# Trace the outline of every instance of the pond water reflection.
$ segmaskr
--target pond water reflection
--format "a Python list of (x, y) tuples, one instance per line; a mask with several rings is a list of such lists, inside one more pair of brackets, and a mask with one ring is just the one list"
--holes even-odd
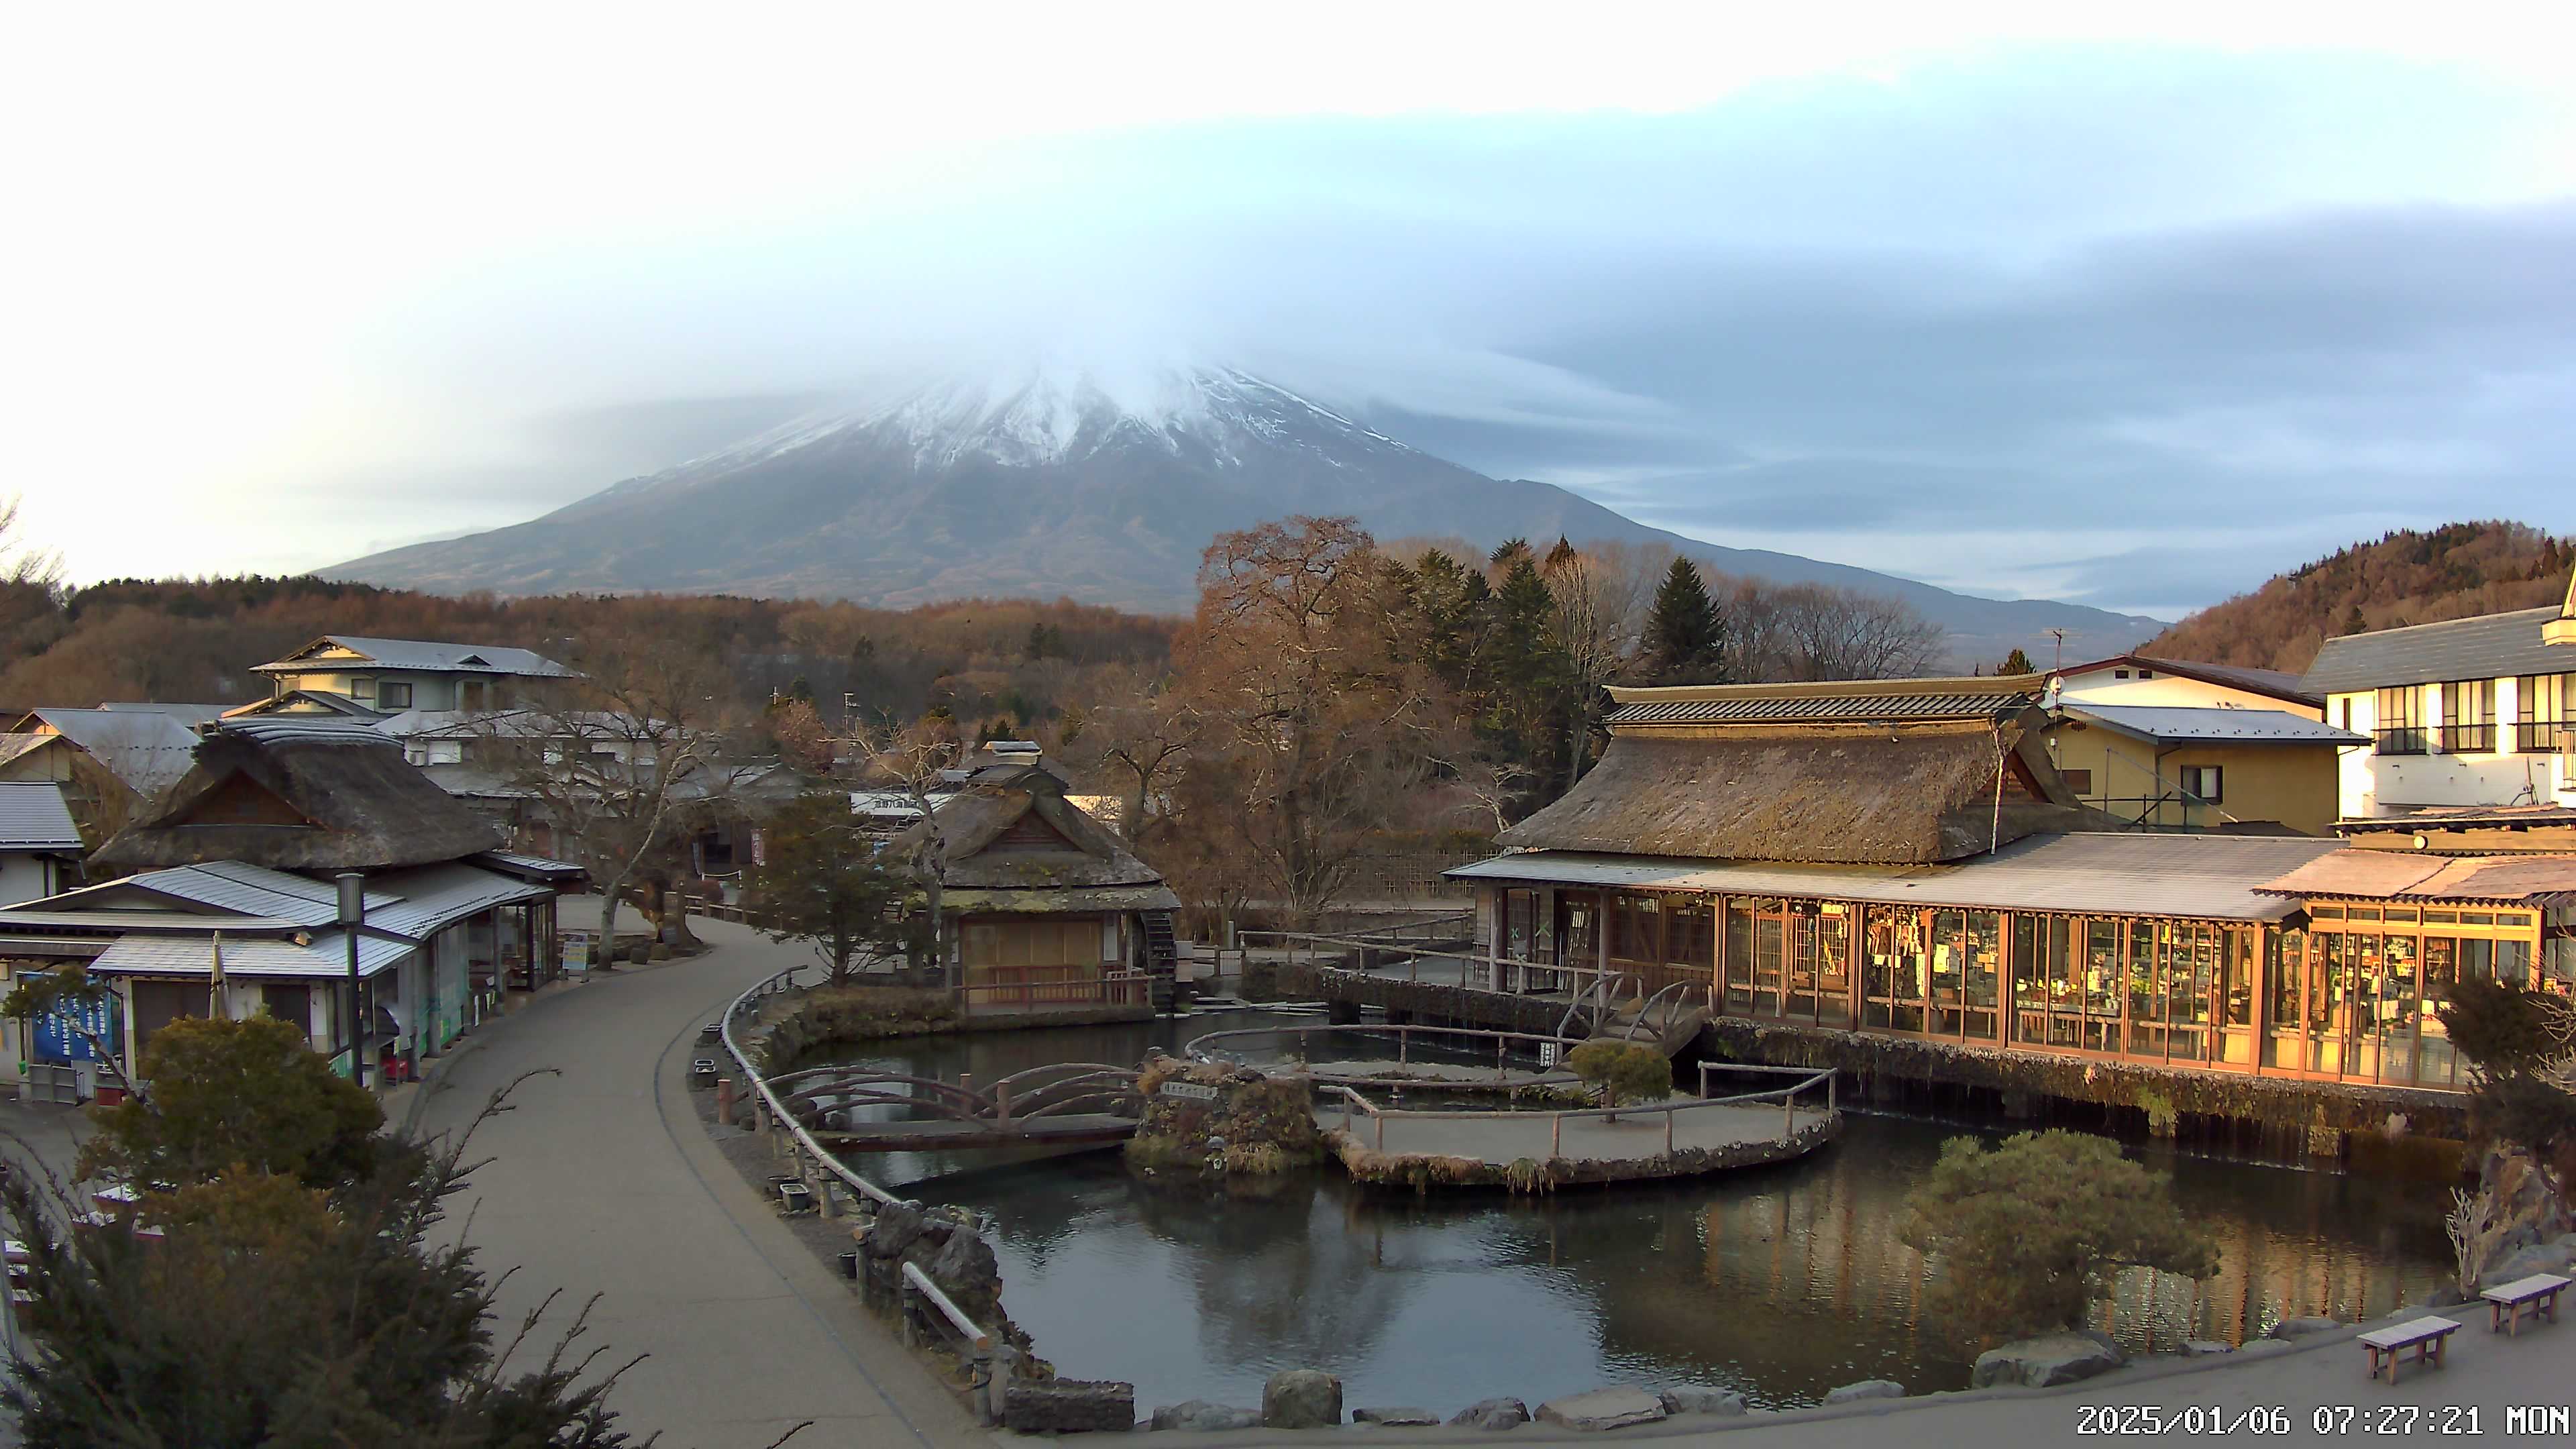
[[(1609, 1382), (1709, 1381), (1739, 1388), (1758, 1405), (1799, 1405), (1860, 1377), (1891, 1377), (1919, 1393), (1965, 1385), (1968, 1357), (1917, 1311), (1928, 1269), (1896, 1236), (1904, 1195), (1959, 1127), (1911, 1119), (1855, 1116), (1837, 1147), (1798, 1163), (1675, 1185), (1575, 1190), (1533, 1200), (1492, 1193), (1430, 1196), (1361, 1188), (1328, 1166), (1254, 1196), (1136, 1180), (1114, 1152), (992, 1163), (878, 1157), (866, 1169), (929, 1199), (974, 1204), (994, 1214), (1007, 1308), (1064, 1375), (1135, 1381), (1141, 1406), (1195, 1399), (1257, 1403), (1262, 1380), (1281, 1367), (1320, 1367), (1342, 1375), (1349, 1405), (1412, 1403), (1448, 1411), (1494, 1393), (1536, 1400)], [(2381, 1181), (2244, 1162), (2147, 1153), (2173, 1175), (2185, 1209), (2219, 1238), (2223, 1269), (2208, 1285), (2132, 1272), (2100, 1323), (2132, 1348), (2171, 1348), (2188, 1336), (2238, 1341), (2283, 1316), (2377, 1314), (2442, 1284), (2448, 1270), (2439, 1185)], [(887, 1044), (840, 1055), (928, 1074), (993, 1076), (1048, 1060), (1135, 1061), (1147, 1047), (1267, 1017), (1240, 1017)]]

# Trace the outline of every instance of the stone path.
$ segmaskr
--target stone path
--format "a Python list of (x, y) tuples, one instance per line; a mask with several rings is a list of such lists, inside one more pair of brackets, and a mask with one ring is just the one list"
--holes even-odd
[(433, 1131), (462, 1127), (493, 1090), (530, 1071), (555, 1070), (518, 1086), (513, 1109), (477, 1129), (472, 1156), (493, 1158), (452, 1208), (489, 1271), (520, 1267), (501, 1294), (501, 1313), (512, 1320), (552, 1288), (565, 1290), (558, 1317), (597, 1293), (590, 1323), (610, 1362), (650, 1355), (623, 1377), (612, 1399), (626, 1428), (662, 1431), (665, 1449), (760, 1449), (799, 1421), (814, 1420), (790, 1445), (939, 1449), (991, 1441), (745, 1184), (697, 1122), (685, 1078), (700, 1026), (743, 988), (810, 955), (734, 925), (692, 921), (715, 950), (703, 957), (622, 970), (583, 989), (541, 999), (478, 1033), (421, 1100), (421, 1127)]

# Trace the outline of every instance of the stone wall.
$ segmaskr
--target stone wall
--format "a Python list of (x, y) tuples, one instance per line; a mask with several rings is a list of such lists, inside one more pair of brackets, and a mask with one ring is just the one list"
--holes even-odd
[[(1268, 1077), (1259, 1072), (1212, 1063), (1185, 1063), (1166, 1055), (1148, 1059), (1137, 1084), (1145, 1105), (1142, 1123), (1125, 1148), (1130, 1166), (1147, 1175), (1182, 1172), (1256, 1176), (1279, 1173), (1320, 1160), (1325, 1151), (1313, 1117), (1311, 1085), (1301, 1077)], [(1174, 1083), (1194, 1094), (1172, 1096), (1164, 1090)], [(1214, 1094), (1212, 1099), (1195, 1095), (1199, 1090)]]

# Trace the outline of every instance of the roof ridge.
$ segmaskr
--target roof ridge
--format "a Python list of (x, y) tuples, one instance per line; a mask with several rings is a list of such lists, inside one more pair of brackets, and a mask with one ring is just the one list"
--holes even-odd
[(2513, 619), (2525, 615), (2559, 617), (2562, 611), (2558, 605), (2544, 605), (2536, 608), (2495, 612), (2466, 616), (2462, 618), (2399, 626), (2338, 636), (2324, 641), (2320, 648), (2328, 648), (2345, 640), (2369, 639), (2394, 634)]

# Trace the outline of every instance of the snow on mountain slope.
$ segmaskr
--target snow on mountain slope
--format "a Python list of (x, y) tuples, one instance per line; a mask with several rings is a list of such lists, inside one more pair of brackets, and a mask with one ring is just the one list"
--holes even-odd
[(630, 479), (525, 524), (381, 553), (324, 571), (332, 576), (444, 591), (654, 590), (845, 598), (896, 606), (974, 595), (1052, 596), (1154, 611), (1187, 611), (1200, 556), (1215, 533), (1296, 514), (1353, 514), (1381, 537), (1459, 536), (1486, 548), (1510, 536), (1667, 543), (1724, 572), (1793, 582), (1822, 582), (1904, 597), (1955, 634), (1960, 659), (2000, 658), (2010, 641), (2032, 649), (2052, 626), (2112, 653), (2159, 629), (2160, 623), (2042, 601), (1985, 601), (1845, 566), (1708, 545), (1640, 525), (1580, 496), (1541, 482), (1491, 479), (1412, 448), (1291, 390), (1234, 368), (1172, 365), (1120, 370), (1034, 365), (908, 383), (796, 421), (659, 473)]

